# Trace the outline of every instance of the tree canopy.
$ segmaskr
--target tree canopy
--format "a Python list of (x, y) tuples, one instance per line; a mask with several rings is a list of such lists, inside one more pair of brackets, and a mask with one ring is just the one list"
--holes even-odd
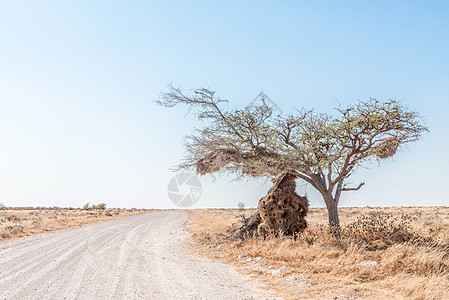
[(308, 183), (320, 192), (327, 206), (329, 213), (329, 223), (339, 225), (337, 206), (342, 192), (359, 189), (364, 183), (352, 187), (345, 184), (345, 180), (354, 173), (357, 167), (372, 159), (381, 160), (393, 156), (399, 148), (408, 143), (417, 141), (427, 129), (418, 113), (408, 108), (400, 102), (395, 100), (380, 101), (372, 98), (343, 108), (339, 107), (334, 115), (301, 108), (294, 113), (286, 115), (276, 115), (264, 97), (259, 101), (241, 109), (225, 110), (223, 107), (228, 101), (216, 96), (215, 92), (204, 88), (195, 90), (189, 95), (184, 94), (181, 89), (170, 86), (169, 91), (163, 94), (158, 103), (169, 108), (183, 103), (194, 110), (199, 120), (206, 121), (206, 125), (187, 138), (186, 146), (187, 152), (185, 159), (179, 167), (183, 169), (195, 169), (200, 175), (224, 170), (238, 176), (267, 177), (273, 178), (282, 173), (289, 174)]

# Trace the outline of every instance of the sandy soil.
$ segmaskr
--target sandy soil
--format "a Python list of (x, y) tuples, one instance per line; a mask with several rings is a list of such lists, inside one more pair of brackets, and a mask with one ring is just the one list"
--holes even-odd
[(273, 299), (275, 295), (257, 288), (258, 283), (243, 275), (239, 274), (228, 265), (212, 261), (207, 258), (197, 256), (191, 249), (192, 243), (190, 236), (185, 227), (189, 219), (184, 211), (157, 211), (122, 219), (28, 237), (0, 243), (0, 299), (249, 299)]

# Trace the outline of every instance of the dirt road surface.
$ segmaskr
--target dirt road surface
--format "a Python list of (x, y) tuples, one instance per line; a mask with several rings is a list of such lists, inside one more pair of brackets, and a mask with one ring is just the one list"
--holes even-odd
[(73, 229), (69, 229), (0, 243), (0, 299), (163, 299), (274, 299), (273, 294), (257, 288), (257, 284), (248, 277), (239, 274), (229, 266), (196, 255), (191, 248), (192, 242), (185, 226), (189, 219), (185, 211), (157, 211), (124, 219), (95, 224)]

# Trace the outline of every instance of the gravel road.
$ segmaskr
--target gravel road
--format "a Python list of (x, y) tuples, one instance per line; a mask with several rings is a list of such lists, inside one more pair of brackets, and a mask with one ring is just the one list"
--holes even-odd
[(0, 299), (163, 299), (274, 299), (274, 295), (257, 288), (257, 283), (248, 277), (239, 274), (229, 266), (196, 255), (191, 248), (192, 242), (185, 226), (189, 220), (186, 211), (158, 211), (132, 217), (39, 235), (0, 243)]

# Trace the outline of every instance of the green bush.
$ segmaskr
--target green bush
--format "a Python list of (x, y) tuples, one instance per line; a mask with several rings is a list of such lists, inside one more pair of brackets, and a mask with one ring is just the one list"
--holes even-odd
[(101, 204), (94, 205), (91, 207), (95, 210), (104, 210), (106, 209), (106, 205), (105, 203), (101, 203)]

